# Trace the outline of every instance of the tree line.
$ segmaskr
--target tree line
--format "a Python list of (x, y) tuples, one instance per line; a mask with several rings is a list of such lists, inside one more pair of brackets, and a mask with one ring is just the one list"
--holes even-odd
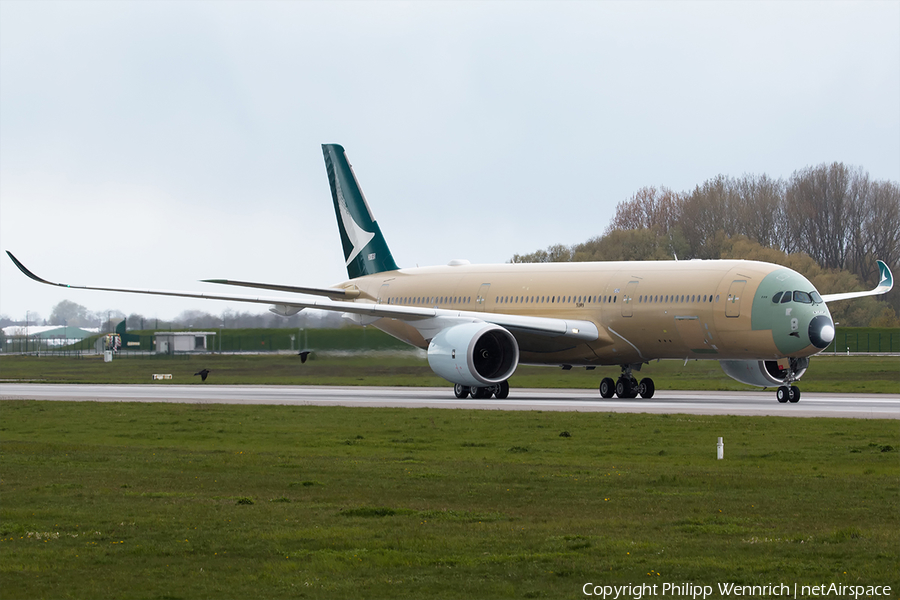
[[(543, 262), (741, 258), (768, 261), (792, 268), (810, 279), (822, 294), (875, 287), (879, 274), (875, 259), (884, 260), (894, 271), (900, 263), (900, 184), (885, 180), (874, 180), (861, 168), (838, 163), (822, 164), (794, 172), (787, 180), (752, 174), (736, 177), (719, 175), (687, 192), (677, 192), (665, 187), (645, 187), (617, 205), (615, 214), (603, 234), (571, 246), (559, 244), (527, 254), (515, 254), (509, 262)], [(859, 299), (829, 305), (836, 320), (844, 326), (900, 326), (900, 294), (895, 290), (883, 297)]]
[[(126, 314), (116, 308), (97, 312), (89, 310), (84, 306), (68, 300), (63, 300), (54, 306), (49, 317), (45, 319), (33, 312), (29, 313), (28, 318), (31, 325), (52, 325), (88, 328), (99, 328), (103, 333), (113, 332), (122, 319), (126, 320), (128, 330), (217, 329), (278, 328), (330, 328), (339, 327), (344, 323), (339, 314), (316, 310), (306, 310), (287, 318), (270, 313), (254, 313), (227, 309), (218, 315), (198, 310), (185, 310), (173, 319), (168, 320), (145, 316), (138, 313)], [(21, 321), (15, 321), (6, 316), (0, 316), (0, 326), (17, 325), (26, 325)]]

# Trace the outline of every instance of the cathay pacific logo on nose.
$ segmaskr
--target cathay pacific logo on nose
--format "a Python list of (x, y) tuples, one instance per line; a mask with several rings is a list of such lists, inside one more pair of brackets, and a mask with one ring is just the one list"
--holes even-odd
[(346, 260), (346, 265), (349, 265), (359, 254), (368, 243), (373, 239), (375, 234), (364, 230), (353, 220), (344, 197), (339, 178), (335, 178), (337, 191), (339, 212), (341, 216), (342, 227), (353, 248)]

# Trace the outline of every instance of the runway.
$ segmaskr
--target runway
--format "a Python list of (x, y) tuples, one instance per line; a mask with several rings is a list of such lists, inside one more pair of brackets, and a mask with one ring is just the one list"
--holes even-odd
[(512, 389), (507, 400), (456, 400), (451, 388), (365, 387), (291, 386), (141, 385), (75, 385), (2, 383), (0, 387), (0, 400), (27, 399), (55, 401), (150, 402), (319, 406), (430, 408), (496, 410), (523, 410), (679, 414), (858, 418), (879, 419), (900, 419), (900, 394), (843, 394), (805, 393), (798, 404), (778, 404), (773, 391), (755, 392), (660, 391), (651, 399), (601, 399), (597, 390), (543, 389)]

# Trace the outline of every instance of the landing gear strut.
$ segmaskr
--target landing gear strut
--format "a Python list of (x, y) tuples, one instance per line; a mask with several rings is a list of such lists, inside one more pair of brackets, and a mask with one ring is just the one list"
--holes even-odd
[[(606, 398), (611, 398), (614, 394), (620, 398), (625, 398), (632, 399), (639, 395), (643, 398), (647, 399), (652, 398), (655, 392), (655, 385), (652, 379), (644, 378), (639, 383), (632, 373), (634, 366), (630, 365), (622, 365), (622, 373), (615, 383), (610, 377), (605, 378), (601, 381), (599, 389), (601, 397)], [(641, 365), (637, 365), (638, 370)]]

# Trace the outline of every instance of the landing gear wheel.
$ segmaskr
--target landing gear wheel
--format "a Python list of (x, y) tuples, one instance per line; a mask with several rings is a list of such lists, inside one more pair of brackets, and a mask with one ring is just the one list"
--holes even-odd
[(636, 379), (632, 378), (630, 380), (630, 390), (628, 398), (632, 399), (637, 397), (639, 392), (639, 385)]
[(616, 384), (612, 378), (606, 377), (601, 380), (599, 388), (600, 394), (602, 398), (611, 398), (616, 392)]
[(473, 399), (485, 399), (490, 398), (493, 392), (492, 388), (488, 387), (472, 387), (471, 390), (471, 395)]
[(776, 392), (776, 397), (779, 403), (787, 403), (791, 396), (790, 388), (787, 386), (780, 386)]
[(459, 384), (454, 384), (454, 391), (456, 398), (460, 399), (464, 399), (468, 397), (470, 393), (470, 387)]
[(801, 396), (800, 389), (795, 386), (790, 386), (790, 396), (789, 400), (791, 403), (795, 403), (799, 402)]
[(638, 392), (638, 384), (634, 379), (624, 378), (620, 378), (616, 384), (616, 395), (620, 398), (626, 398), (631, 399), (636, 397)]
[(653, 397), (655, 390), (655, 385), (652, 379), (648, 378), (645, 378), (640, 381), (638, 388), (639, 393), (642, 398), (649, 399)]
[(509, 385), (507, 381), (504, 381), (494, 386), (494, 394), (495, 398), (500, 399), (506, 399), (509, 394)]

